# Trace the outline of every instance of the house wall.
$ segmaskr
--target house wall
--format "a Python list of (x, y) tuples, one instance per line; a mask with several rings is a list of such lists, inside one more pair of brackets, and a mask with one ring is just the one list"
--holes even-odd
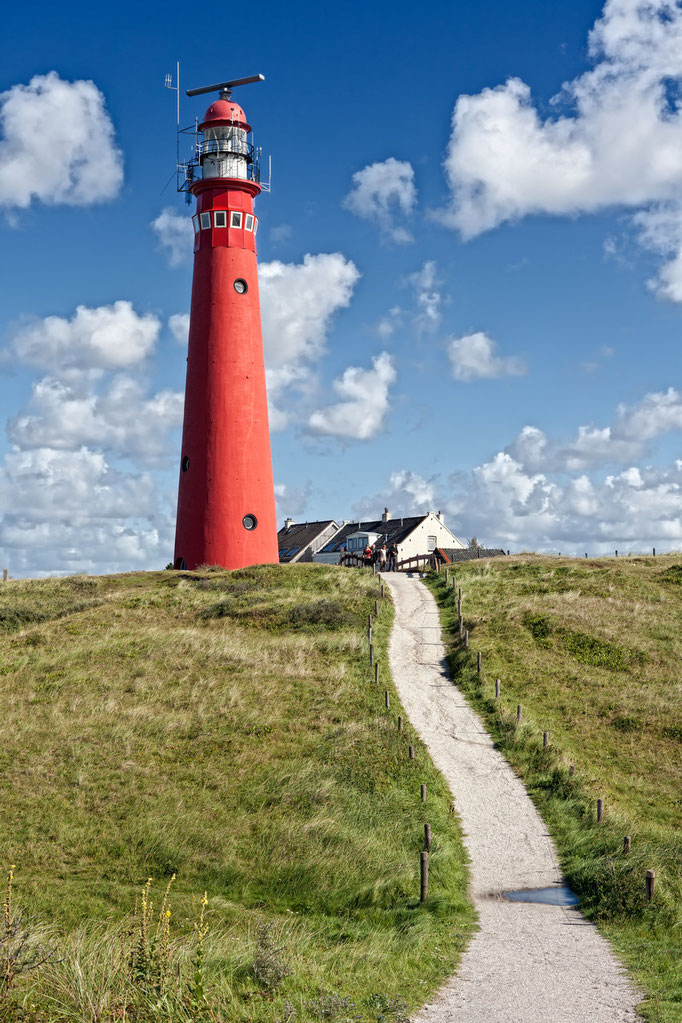
[(408, 558), (429, 553), (428, 536), (436, 536), (436, 546), (463, 549), (467, 546), (451, 532), (445, 524), (441, 522), (435, 514), (431, 513), (426, 517), (398, 547), (398, 561)]

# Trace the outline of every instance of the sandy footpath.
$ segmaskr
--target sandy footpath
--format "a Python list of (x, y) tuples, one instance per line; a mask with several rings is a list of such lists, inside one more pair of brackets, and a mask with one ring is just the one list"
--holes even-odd
[(414, 1023), (632, 1023), (640, 1019), (634, 1008), (640, 998), (604, 939), (576, 909), (507, 901), (499, 895), (503, 891), (559, 885), (562, 879), (553, 844), (523, 785), (496, 750), (482, 724), (447, 676), (437, 608), (432, 595), (420, 580), (400, 573), (383, 575), (391, 590), (397, 613), (388, 651), (392, 676), (408, 716), (452, 790), (471, 861), (471, 891), (481, 924), (463, 957), (458, 974), (444, 985), (432, 1003), (424, 1006)]

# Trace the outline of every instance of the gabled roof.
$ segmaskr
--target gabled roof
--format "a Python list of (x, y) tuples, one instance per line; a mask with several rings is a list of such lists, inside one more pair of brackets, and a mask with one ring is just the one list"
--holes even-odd
[(284, 527), (278, 531), (278, 546), (280, 563), (290, 562), (293, 558), (317, 539), (330, 526), (336, 528), (337, 524), (335, 520), (323, 520), (314, 522), (296, 523)]
[(480, 547), (478, 548), (450, 549), (451, 548), (437, 548), (436, 553), (442, 555), (445, 561), (450, 563), (485, 558), (503, 556), (507, 553), (502, 549), (487, 549)]
[(345, 547), (348, 536), (357, 532), (375, 533), (380, 535), (379, 543), (386, 543), (395, 542), (399, 544), (422, 522), (426, 519), (427, 515), (421, 515), (401, 518), (391, 519), (387, 521), (379, 520), (365, 521), (345, 524), (321, 550), (320, 553), (336, 553), (340, 551), (341, 547)]

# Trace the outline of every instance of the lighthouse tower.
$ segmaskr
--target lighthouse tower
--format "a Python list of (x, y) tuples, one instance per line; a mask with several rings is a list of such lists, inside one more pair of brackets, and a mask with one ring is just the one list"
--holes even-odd
[(189, 96), (220, 89), (220, 97), (210, 105), (199, 128), (196, 163), (190, 165), (189, 190), (198, 200), (194, 218), (194, 264), (174, 561), (174, 567), (192, 569), (204, 564), (218, 564), (230, 570), (279, 560), (258, 286), (254, 200), (261, 190), (252, 146), (247, 139), (251, 129), (242, 108), (230, 99), (232, 86), (263, 79), (259, 76), (187, 92)]

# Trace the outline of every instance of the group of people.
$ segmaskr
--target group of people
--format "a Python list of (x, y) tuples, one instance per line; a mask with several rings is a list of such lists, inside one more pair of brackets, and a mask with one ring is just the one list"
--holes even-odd
[(377, 543), (372, 546), (367, 545), (363, 553), (363, 563), (368, 566), (375, 565), (377, 571), (397, 571), (398, 549), (395, 542), (391, 542), (388, 546), (385, 543), (381, 544)]

